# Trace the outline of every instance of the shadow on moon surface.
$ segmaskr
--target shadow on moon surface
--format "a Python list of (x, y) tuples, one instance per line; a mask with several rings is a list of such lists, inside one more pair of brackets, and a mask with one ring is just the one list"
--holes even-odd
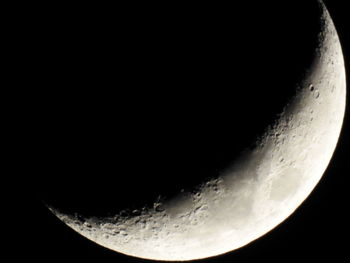
[(68, 212), (77, 212), (87, 215), (103, 215), (153, 202), (159, 196), (169, 196), (178, 193), (180, 189), (190, 189), (209, 177), (216, 176), (232, 162), (246, 147), (253, 146), (257, 139), (272, 122), (295, 93), (295, 84), (301, 80), (313, 57), (319, 28), (316, 9), (309, 3), (288, 5), (263, 3), (253, 7), (243, 4), (234, 7), (208, 6), (186, 8), (186, 13), (181, 7), (155, 14), (140, 10), (132, 15), (133, 19), (114, 29), (116, 35), (112, 39), (108, 30), (97, 32), (86, 25), (86, 31), (64, 31), (59, 41), (48, 40), (49, 59), (43, 58), (43, 65), (50, 64), (50, 69), (43, 68), (45, 77), (39, 85), (51, 88), (38, 94), (44, 104), (38, 107), (36, 119), (33, 123), (39, 139), (37, 164), (38, 170), (37, 188), (38, 195), (49, 203)]

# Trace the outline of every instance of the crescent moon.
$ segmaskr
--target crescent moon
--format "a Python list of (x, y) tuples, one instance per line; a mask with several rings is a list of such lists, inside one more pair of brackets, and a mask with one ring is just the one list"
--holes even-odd
[(285, 107), (277, 120), (270, 126), (259, 140), (255, 148), (248, 150), (225, 171), (219, 176), (199, 185), (196, 191), (179, 193), (177, 197), (166, 201), (157, 200), (152, 208), (144, 208), (127, 215), (121, 213), (112, 217), (96, 218), (86, 218), (63, 213), (56, 209), (49, 207), (54, 214), (67, 225), (82, 235), (100, 245), (121, 253), (141, 258), (158, 260), (181, 261), (206, 258), (226, 253), (246, 245), (270, 231), (282, 222), (295, 211), (313, 190), (321, 178), (331, 159), (339, 137), (345, 112), (346, 85), (344, 61), (340, 42), (334, 24), (324, 4), (319, 0), (322, 11), (321, 20), (323, 27), (321, 31), (314, 61), (308, 73), (298, 88), (296, 94)]

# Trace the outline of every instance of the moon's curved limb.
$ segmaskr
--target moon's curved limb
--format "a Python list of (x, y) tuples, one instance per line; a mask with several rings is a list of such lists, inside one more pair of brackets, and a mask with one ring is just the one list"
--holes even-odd
[(313, 65), (298, 90), (297, 94), (286, 107), (274, 125), (269, 128), (257, 144), (256, 148), (247, 152), (219, 177), (202, 184), (194, 193), (182, 193), (175, 199), (165, 202), (156, 202), (153, 208), (144, 208), (127, 216), (123, 215), (107, 218), (84, 218), (67, 215), (51, 208), (54, 214), (72, 228), (84, 236), (103, 246), (122, 253), (142, 258), (162, 260), (189, 260), (209, 257), (228, 252), (243, 246), (260, 237), (275, 227), (288, 217), (309, 195), (322, 176), (333, 154), (340, 132), (344, 116), (346, 91), (345, 71), (342, 51), (336, 30), (326, 7), (321, 2), (323, 28), (319, 38), (319, 44)]

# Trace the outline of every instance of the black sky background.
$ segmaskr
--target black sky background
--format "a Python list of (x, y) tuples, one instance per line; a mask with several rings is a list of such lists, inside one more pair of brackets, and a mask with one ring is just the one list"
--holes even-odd
[[(230, 61), (225, 61), (222, 67), (204, 67), (194, 72), (191, 68), (208, 62), (198, 62), (205, 53), (195, 43), (189, 53), (198, 53), (189, 61), (184, 62), (186, 70), (169, 73), (162, 68), (167, 63), (161, 60), (177, 59), (174, 68), (186, 59), (177, 54), (172, 57), (160, 56), (158, 66), (154, 67), (155, 75), (150, 75), (148, 71), (136, 79), (132, 72), (142, 73), (142, 67), (150, 67), (146, 64), (137, 69), (123, 63), (118, 69), (110, 67), (120, 61), (140, 60), (145, 61), (150, 58), (140, 58), (144, 52), (137, 47), (131, 49), (140, 53), (136, 58), (117, 58), (121, 54), (136, 42), (121, 43), (127, 47), (117, 49), (114, 42), (105, 40), (109, 45), (96, 45), (98, 55), (94, 55), (93, 46), (101, 38), (92, 31), (114, 39), (125, 34), (116, 34), (111, 27), (92, 29), (97, 23), (79, 19), (75, 20), (76, 29), (69, 30), (61, 22), (66, 20), (69, 12), (100, 20), (104, 13), (97, 15), (103, 8), (89, 14), (84, 8), (59, 7), (68, 12), (61, 12), (54, 21), (55, 26), (48, 25), (49, 18), (57, 8), (48, 7), (40, 13), (44, 18), (32, 17), (42, 29), (31, 34), (28, 41), (36, 43), (27, 46), (33, 69), (30, 79), (39, 88), (34, 90), (35, 98), (25, 138), (31, 142), (24, 145), (28, 148), (23, 152), (32, 155), (26, 167), (28, 174), (28, 184), (33, 191), (29, 193), (23, 218), (29, 217), (23, 230), (26, 234), (21, 241), (21, 246), (25, 248), (26, 253), (14, 252), (13, 257), (25, 257), (41, 262), (63, 261), (74, 262), (150, 262), (119, 254), (99, 246), (72, 231), (48, 211), (41, 201), (42, 197), (70, 212), (75, 210), (87, 214), (104, 214), (110, 211), (112, 204), (118, 209), (137, 203), (142, 195), (142, 201), (152, 201), (160, 188), (163, 195), (175, 193), (182, 188), (189, 188), (204, 178), (217, 174), (230, 158), (230, 145), (235, 144), (233, 155), (237, 153), (259, 134), (292, 93), (292, 87), (288, 84), (297, 82), (300, 68), (296, 63), (299, 57), (305, 58), (301, 65), (308, 64), (308, 44), (312, 45), (312, 35), (306, 44), (292, 38), (298, 31), (286, 34), (296, 26), (292, 22), (274, 30), (281, 30), (279, 41), (270, 45), (269, 38), (276, 37), (262, 32), (265, 25), (276, 25), (283, 14), (275, 14), (277, 18), (266, 18), (260, 11), (262, 4), (242, 4), (242, 10), (252, 12), (237, 14), (235, 33), (238, 38), (233, 37), (236, 50), (234, 68), (235, 82), (245, 87), (243, 91), (231, 90), (227, 80), (221, 80)], [(348, 167), (350, 139), (350, 114), (348, 106), (343, 130), (334, 156), (323, 178), (311, 195), (294, 214), (274, 230), (251, 244), (228, 254), (197, 262), (249, 262), (254, 260), (276, 262), (305, 259), (338, 261), (345, 257), (348, 242), (348, 175), (350, 171)], [(342, 43), (347, 69), (350, 69), (350, 40), (348, 10), (345, 1), (325, 1), (336, 25)], [(129, 88), (111, 92), (95, 92), (93, 87), (121, 82)], [(201, 88), (188, 92), (187, 86), (177, 92), (179, 78)], [(296, 45), (304, 51), (306, 56), (287, 51), (282, 47), (285, 43)], [(306, 6), (304, 11), (295, 16), (297, 28), (301, 28), (308, 12)], [(215, 85), (228, 87), (217, 93), (206, 92), (201, 87)], [(214, 43), (220, 58), (229, 56), (227, 48)], [(231, 112), (235, 112), (235, 123), (240, 123), (241, 131), (229, 121)], [(258, 87), (259, 83), (268, 83), (275, 74), (275, 83), (264, 87)], [(171, 112), (180, 99), (183, 111)], [(288, 10), (288, 6), (279, 3), (274, 10)], [(178, 134), (180, 139), (168, 143), (173, 133)], [(118, 166), (118, 172), (127, 175), (115, 178), (116, 168), (112, 165)], [(202, 177), (188, 177), (199, 169)], [(202, 36), (193, 36), (190, 29), (187, 34), (194, 41)], [(129, 117), (139, 116), (136, 122), (129, 124)], [(153, 177), (140, 177), (133, 175), (143, 172)], [(223, 29), (217, 33), (216, 39), (228, 32)], [(116, 205), (110, 196), (124, 200)], [(218, 132), (216, 127), (229, 131), (226, 135)], [(162, 75), (157, 84), (152, 82), (156, 75)], [(194, 103), (205, 114), (199, 114), (193, 107)], [(92, 44), (87, 46), (80, 44), (79, 38)], [(101, 72), (96, 79), (89, 77), (96, 71)], [(167, 127), (159, 131), (159, 119)], [(73, 45), (77, 46), (70, 53), (61, 47), (67, 46), (69, 51)], [(136, 179), (140, 182), (132, 189), (128, 189)], [(134, 156), (134, 149), (141, 149), (140, 156)], [(170, 92), (162, 89), (164, 85), (173, 87)], [(211, 57), (209, 65), (221, 61)], [(157, 100), (160, 92), (163, 98), (173, 98), (168, 100)], [(181, 162), (174, 161), (180, 153), (182, 157)], [(177, 174), (183, 170), (188, 172), (181, 177)], [(211, 79), (205, 77), (209, 72), (215, 76)], [(183, 124), (191, 129), (177, 128)], [(120, 130), (123, 125), (133, 129)], [(44, 77), (38, 80), (38, 70)], [(228, 133), (235, 131), (233, 140)], [(145, 84), (145, 89), (134, 89)], [(143, 137), (139, 135), (138, 130), (143, 130)], [(256, 68), (251, 70), (253, 59)], [(172, 153), (167, 152), (168, 148), (174, 149)], [(56, 32), (61, 27), (62, 35)], [(284, 92), (278, 92), (282, 85)], [(165, 168), (168, 176), (164, 179)], [(198, 93), (202, 99), (197, 101)], [(224, 7), (216, 6), (219, 11)]]

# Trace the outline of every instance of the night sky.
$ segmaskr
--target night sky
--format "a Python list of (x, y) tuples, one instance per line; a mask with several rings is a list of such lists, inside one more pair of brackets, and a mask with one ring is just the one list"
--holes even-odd
[[(149, 203), (159, 195), (170, 196), (182, 189), (189, 189), (206, 178), (217, 175), (242, 150), (254, 142), (294, 93), (294, 85), (300, 81), (304, 70), (310, 63), (318, 26), (314, 5), (303, 3), (293, 8), (283, 1), (266, 4), (252, 2), (232, 6), (188, 5), (112, 7), (76, 6), (37, 7), (38, 16), (32, 15), (33, 26), (26, 26), (30, 67), (33, 71), (29, 78), (35, 83), (33, 99), (27, 114), (23, 156), (29, 156), (25, 162), (26, 184), (30, 190), (23, 217), (30, 217), (24, 230), (30, 231), (22, 242), (28, 252), (27, 257), (38, 262), (64, 261), (73, 262), (149, 262), (116, 253), (95, 244), (71, 230), (50, 213), (43, 204), (43, 200), (68, 212), (77, 212), (87, 215), (107, 215), (121, 209), (136, 206), (144, 202)], [(350, 114), (348, 106), (344, 125), (335, 154), (321, 181), (310, 196), (295, 213), (273, 231), (245, 247), (228, 254), (197, 262), (249, 262), (253, 260), (279, 262), (287, 260), (320, 259), (340, 260), (345, 256), (348, 232), (347, 222), (350, 131)], [(348, 10), (344, 1), (326, 1), (342, 42), (347, 69), (350, 70), (350, 36)], [(309, 22), (316, 17), (316, 23)]]

